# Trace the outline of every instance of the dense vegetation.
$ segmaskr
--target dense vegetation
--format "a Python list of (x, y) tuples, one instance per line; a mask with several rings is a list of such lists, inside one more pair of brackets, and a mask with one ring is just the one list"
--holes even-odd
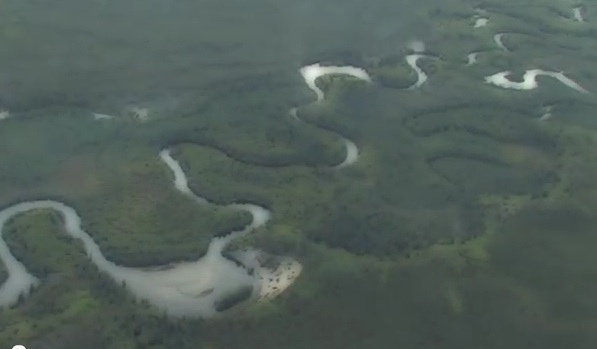
[[(255, 202), (273, 211), (271, 223), (228, 247), (256, 246), (270, 253), (294, 256), (305, 268), (295, 285), (272, 302), (244, 306), (216, 319), (170, 319), (138, 301), (94, 267), (79, 244), (64, 233), (59, 214), (32, 211), (10, 220), (3, 233), (11, 251), (43, 282), (13, 308), (0, 310), (0, 347), (20, 343), (32, 348), (180, 348), (355, 348), (592, 348), (597, 341), (597, 314), (594, 247), (597, 242), (597, 137), (594, 95), (582, 95), (546, 77), (537, 90), (527, 91), (504, 90), (483, 83), (483, 76), (510, 69), (515, 76), (532, 67), (564, 72), (590, 91), (597, 91), (595, 21), (589, 20), (593, 3), (586, 3), (588, 23), (570, 21), (572, 4), (560, 1), (453, 1), (351, 2), (247, 2), (184, 1), (138, 8), (132, 0), (116, 8), (135, 13), (127, 20), (113, 8), (61, 0), (51, 9), (33, 3), (11, 2), (3, 3), (1, 37), (7, 48), (0, 55), (0, 107), (9, 108), (15, 117), (0, 122), (0, 206), (32, 199), (53, 198), (73, 206), (108, 259), (127, 266), (153, 266), (201, 257), (212, 237), (245, 225), (251, 217), (214, 206), (201, 206), (174, 190), (170, 171), (157, 156), (167, 146), (182, 164), (194, 192), (216, 203)], [(300, 65), (317, 61), (357, 64), (370, 71), (376, 83), (367, 84), (345, 77), (328, 77), (319, 84), (326, 93), (326, 102), (309, 105), (313, 98), (296, 71)], [(415, 36), (426, 42), (426, 53), (437, 58), (419, 61), (431, 80), (419, 89), (406, 90), (417, 78), (404, 60), (407, 49), (395, 49)], [(344, 148), (336, 132), (356, 141), (361, 152), (358, 163), (338, 171), (329, 167), (342, 161)], [(126, 107), (137, 104), (152, 107), (152, 118), (144, 124), (127, 116)], [(475, 6), (487, 9), (488, 27), (471, 28)], [(60, 53), (51, 49), (69, 34), (81, 48)], [(46, 62), (20, 60), (28, 46), (50, 57)], [(218, 305), (223, 308), (248, 296), (248, 290), (240, 290)], [(508, 52), (500, 51), (493, 42), (493, 34), (503, 32)], [(469, 51), (481, 51), (477, 65), (464, 65)], [(93, 120), (92, 111), (115, 114), (114, 120)], [(553, 106), (553, 117), (539, 121), (544, 106)], [(299, 123), (288, 114), (289, 108), (301, 105)], [(83, 24), (63, 12), (95, 19)], [(73, 70), (66, 75), (59, 59), (69, 60)], [(362, 26), (355, 25), (354, 13), (361, 13)], [(261, 15), (261, 27), (248, 14)], [(168, 18), (177, 18), (176, 31)], [(0, 266), (0, 281), (7, 276)]]

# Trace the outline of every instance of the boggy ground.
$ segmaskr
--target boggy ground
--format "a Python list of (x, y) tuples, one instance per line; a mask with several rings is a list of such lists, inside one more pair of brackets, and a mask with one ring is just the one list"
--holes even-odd
[[(11, 249), (43, 283), (29, 298), (0, 313), (0, 343), (19, 343), (47, 348), (74, 348), (84, 343), (97, 348), (454, 348), (591, 348), (597, 340), (593, 247), (596, 243), (597, 171), (595, 155), (594, 102), (546, 78), (533, 92), (504, 90), (483, 84), (483, 76), (507, 69), (517, 73), (533, 67), (565, 71), (589, 90), (597, 91), (590, 58), (597, 50), (584, 34), (594, 32), (594, 22), (557, 24), (547, 17), (564, 6), (545, 0), (545, 6), (525, 7), (523, 19), (501, 9), (495, 1), (480, 4), (489, 11), (490, 25), (473, 30), (469, 20), (477, 3), (448, 4), (438, 12), (432, 4), (417, 12), (422, 21), (443, 21), (441, 29), (423, 35), (429, 52), (443, 60), (420, 62), (431, 79), (419, 90), (402, 90), (415, 80), (399, 52), (379, 49), (380, 66), (366, 66), (374, 75), (396, 74), (397, 83), (366, 85), (341, 77), (323, 81), (327, 102), (302, 108), (301, 117), (312, 124), (295, 123), (287, 109), (313, 100), (293, 69), (286, 67), (221, 81), (206, 89), (195, 87), (178, 111), (143, 125), (130, 120), (94, 121), (84, 104), (75, 108), (64, 102), (29, 109), (16, 96), (7, 103), (21, 114), (0, 123), (2, 205), (32, 198), (55, 197), (79, 209), (87, 229), (110, 259), (126, 265), (154, 265), (199, 257), (212, 236), (246, 224), (248, 217), (216, 209), (199, 207), (175, 192), (157, 154), (162, 147), (177, 144), (173, 150), (188, 173), (192, 189), (214, 202), (255, 201), (273, 210), (272, 224), (237, 243), (297, 257), (305, 270), (289, 291), (274, 301), (242, 308), (219, 320), (168, 320), (141, 304), (94, 269), (78, 245), (65, 237), (53, 213), (29, 213), (14, 220), (4, 235)], [(343, 146), (337, 137), (312, 125), (337, 131), (358, 143), (362, 155), (355, 165), (338, 172), (327, 168), (343, 158)], [(342, 63), (340, 50), (322, 45), (311, 56)], [(523, 33), (504, 37), (509, 53), (493, 47), (492, 33), (501, 31)], [(129, 85), (91, 107), (112, 106), (123, 91), (136, 91)], [(464, 66), (467, 52), (484, 48), (477, 65)], [(546, 122), (539, 121), (542, 106), (554, 104), (554, 116)], [(362, 49), (356, 44), (347, 51), (358, 58)]]

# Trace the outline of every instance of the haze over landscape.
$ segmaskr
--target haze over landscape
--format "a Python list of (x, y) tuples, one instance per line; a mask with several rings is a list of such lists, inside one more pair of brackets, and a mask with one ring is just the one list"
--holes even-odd
[(597, 1), (558, 0), (369, 0), (252, 0), (2, 0), (0, 12), (0, 348), (22, 345), (28, 348), (209, 349), (335, 349), (439, 349), (594, 348), (597, 342), (597, 127), (596, 113)]

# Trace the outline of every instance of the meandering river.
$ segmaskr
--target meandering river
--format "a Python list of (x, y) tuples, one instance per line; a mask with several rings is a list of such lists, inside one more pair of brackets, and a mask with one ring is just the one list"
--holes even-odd
[[(206, 255), (196, 261), (179, 263), (169, 268), (150, 270), (120, 266), (106, 259), (97, 244), (89, 234), (81, 228), (81, 218), (75, 209), (57, 201), (34, 201), (14, 205), (0, 212), (0, 232), (10, 218), (29, 211), (41, 209), (50, 209), (58, 212), (63, 216), (65, 230), (72, 237), (82, 241), (90, 260), (103, 272), (111, 276), (118, 285), (124, 283), (129, 290), (139, 298), (143, 299), (169, 314), (176, 316), (190, 316), (195, 315), (212, 316), (217, 313), (215, 306), (222, 298), (248, 286), (258, 289), (260, 284), (256, 277), (249, 275), (246, 269), (223, 257), (221, 253), (223, 248), (232, 240), (266, 224), (270, 217), (270, 211), (258, 206), (249, 204), (238, 204), (230, 205), (231, 209), (246, 210), (252, 214), (252, 222), (242, 230), (233, 232), (223, 237), (214, 238), (210, 244)], [(39, 280), (27, 271), (26, 267), (13, 256), (4, 240), (0, 238), (0, 258), (8, 270), (9, 278), (0, 288), (0, 305), (10, 305), (15, 303), (21, 293), (27, 294), (30, 289), (38, 284)], [(205, 200), (197, 196), (189, 190), (185, 175), (177, 161), (170, 156), (169, 150), (164, 150), (159, 155), (174, 174), (174, 183), (177, 190), (195, 200), (200, 204), (210, 204)]]
[[(196, 261), (180, 263), (166, 267), (144, 268), (131, 268), (118, 265), (106, 259), (100, 248), (90, 235), (81, 228), (81, 218), (74, 208), (57, 201), (41, 200), (17, 204), (0, 211), (0, 237), (8, 221), (12, 218), (24, 213), (36, 210), (52, 210), (60, 213), (64, 220), (64, 228), (71, 237), (82, 241), (86, 252), (93, 264), (113, 279), (116, 284), (122, 284), (137, 297), (147, 301), (154, 306), (172, 316), (195, 316), (210, 317), (218, 314), (217, 304), (227, 297), (248, 287), (252, 289), (253, 298), (261, 300), (270, 298), (284, 291), (300, 274), (302, 270), (301, 264), (289, 257), (279, 257), (279, 267), (264, 267), (260, 262), (262, 252), (255, 250), (235, 251), (234, 257), (242, 266), (224, 257), (221, 252), (231, 241), (267, 224), (272, 214), (265, 208), (249, 203), (236, 203), (225, 206), (229, 209), (248, 211), (252, 216), (252, 222), (243, 229), (212, 239), (205, 255)], [(26, 295), (41, 282), (37, 277), (28, 272), (27, 268), (12, 254), (4, 239), (0, 238), (0, 259), (8, 271), (8, 278), (0, 287), (0, 306), (7, 306), (15, 304), (21, 294)], [(362, 69), (351, 67), (325, 67), (317, 65), (302, 68), (300, 72), (309, 88), (315, 92), (319, 103), (324, 99), (324, 94), (314, 82), (320, 77), (329, 74), (347, 74), (371, 82), (369, 75)], [(164, 149), (159, 154), (160, 159), (172, 171), (174, 189), (200, 205), (214, 205), (205, 199), (197, 195), (189, 188), (187, 177), (178, 161), (172, 157), (170, 149)], [(352, 164), (358, 160), (358, 148), (355, 143), (341, 135), (346, 147), (346, 155), (343, 161), (334, 167), (341, 168)], [(293, 108), (296, 118), (300, 120), (296, 114), (297, 108)]]

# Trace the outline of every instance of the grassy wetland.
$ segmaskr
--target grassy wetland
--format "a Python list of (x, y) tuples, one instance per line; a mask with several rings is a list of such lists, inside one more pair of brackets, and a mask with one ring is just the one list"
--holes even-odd
[[(247, 211), (226, 209), (232, 203), (251, 203), (269, 209), (272, 219), (224, 247), (224, 256), (252, 247), (274, 256), (288, 256), (301, 263), (303, 271), (289, 287), (272, 300), (242, 303), (214, 318), (170, 317), (130, 292), (92, 264), (82, 243), (68, 235), (59, 212), (36, 209), (10, 218), (1, 230), (8, 249), (40, 282), (14, 304), (0, 308), (0, 345), (53, 348), (232, 348), (438, 348), (593, 348), (597, 340), (597, 180), (596, 70), (597, 3), (559, 0), (523, 1), (348, 1), (256, 2), (231, 1), (118, 2), (60, 0), (51, 6), (36, 2), (8, 1), (0, 5), (0, 108), (11, 114), (0, 122), (0, 207), (4, 209), (25, 201), (51, 199), (75, 208), (83, 227), (109, 261), (129, 268), (150, 268), (194, 261), (208, 254), (212, 239), (245, 227), (253, 219)], [(326, 98), (318, 102), (299, 73), (300, 67), (319, 62), (323, 65), (351, 65), (368, 71), (371, 83), (344, 75), (327, 75), (316, 81)], [(485, 77), (510, 70), (509, 81), (522, 81), (524, 72), (534, 69), (563, 73), (589, 92), (582, 94), (550, 76), (538, 76), (536, 89), (516, 90), (485, 83)], [(203, 206), (174, 188), (172, 172), (158, 154), (167, 147), (180, 166), (193, 193), (213, 204)], [(347, 154), (341, 135), (358, 146), (358, 160), (349, 166), (334, 169)], [(415, 51), (423, 56), (415, 63), (426, 75), (426, 81), (412, 88), (421, 77), (405, 58)], [(249, 297), (247, 288), (225, 298), (232, 303)], [(0, 283), (8, 279), (7, 267), (0, 263)], [(476, 18), (487, 18), (486, 26), (474, 27)], [(466, 64), (469, 53), (477, 53), (475, 63)], [(505, 49), (494, 41), (499, 33)], [(94, 112), (112, 117), (94, 119)]]

